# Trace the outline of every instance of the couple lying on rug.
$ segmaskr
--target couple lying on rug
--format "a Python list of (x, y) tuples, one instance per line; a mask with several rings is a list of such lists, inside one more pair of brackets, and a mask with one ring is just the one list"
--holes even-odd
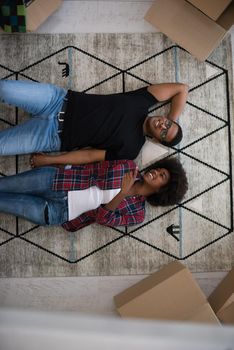
[[(32, 114), (32, 118), (23, 123), (0, 132), (0, 155), (7, 155), (31, 153), (45, 151), (71, 151), (55, 156), (40, 154), (32, 157), (33, 170), (0, 179), (0, 211), (22, 217), (41, 225), (54, 225), (63, 224), (64, 228), (73, 231), (94, 222), (110, 226), (135, 224), (143, 221), (145, 198), (153, 205), (172, 205), (181, 200), (187, 189), (187, 181), (185, 173), (180, 163), (174, 159), (161, 161), (140, 177), (134, 161), (122, 159), (134, 159), (139, 152), (147, 136), (155, 138), (159, 142), (168, 146), (175, 146), (182, 139), (182, 130), (175, 121), (183, 109), (187, 96), (187, 85), (173, 83), (157, 84), (125, 93), (106, 95), (98, 95), (86, 94), (60, 88), (55, 85), (21, 81), (0, 80), (0, 101), (22, 108)], [(171, 99), (171, 108), (169, 114), (163, 117), (148, 117), (148, 109), (157, 102)], [(76, 165), (69, 169), (53, 167), (52, 164), (69, 164)]]

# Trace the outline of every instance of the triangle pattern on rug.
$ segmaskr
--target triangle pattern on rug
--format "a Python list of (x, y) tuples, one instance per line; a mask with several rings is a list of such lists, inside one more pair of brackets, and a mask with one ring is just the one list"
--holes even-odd
[(187, 148), (183, 151), (188, 155), (190, 155), (204, 162), (209, 165), (210, 165), (219, 170), (228, 174), (230, 173), (229, 155), (228, 132), (228, 128), (227, 126), (212, 134), (208, 137), (203, 139)]
[(216, 67), (213, 65), (206, 62), (202, 62), (198, 60), (190, 54), (183, 50), (178, 48), (175, 53), (175, 63), (177, 75), (177, 80), (180, 82), (186, 83), (189, 87), (190, 90), (204, 83), (209, 79), (224, 72), (224, 69), (221, 67)]
[(226, 78), (224, 73), (222, 75), (202, 85), (194, 90), (189, 92), (188, 101), (199, 107), (208, 113), (210, 113), (226, 121), (228, 120), (227, 99), (226, 82)]
[(14, 73), (13, 69), (9, 70), (6, 68), (8, 67), (4, 68), (4, 66), (0, 66), (0, 79), (14, 79), (15, 74)]
[(120, 73), (120, 71), (95, 57), (91, 57), (88, 52), (86, 54), (78, 49), (70, 48), (65, 48), (65, 49), (57, 53), (52, 54), (51, 56), (37, 62), (31, 67), (27, 68), (22, 71), (25, 75), (37, 81), (56, 84), (67, 89), (73, 89), (79, 91), (83, 91), (93, 86), (106, 79), (110, 78), (114, 75)]
[(207, 191), (214, 186), (227, 179), (227, 175), (223, 174), (218, 171), (213, 169), (207, 165), (189, 157), (183, 154), (180, 154), (179, 158), (186, 172), (187, 176), (188, 184), (189, 184), (187, 193), (186, 193), (182, 203), (195, 197), (200, 195), (202, 193)]
[(109, 78), (108, 79), (108, 80), (101, 82), (102, 81), (98, 82), (95, 86), (92, 86), (86, 89), (85, 92), (85, 93), (90, 94), (103, 94), (122, 93), (123, 91), (123, 85), (122, 76), (121, 74), (117, 74), (119, 75)]
[[(10, 234), (16, 235), (17, 233), (17, 219), (11, 215), (6, 214), (2, 213), (1, 214), (0, 231), (1, 233), (7, 234), (8, 231), (10, 233), (9, 236), (10, 239), (11, 235)], [(3, 232), (7, 231), (6, 232), (6, 233)]]
[(196, 141), (198, 141), (213, 132), (226, 125), (225, 121), (220, 120), (205, 112), (200, 110), (195, 107), (190, 105), (187, 103), (184, 111), (180, 117), (180, 124), (183, 130), (183, 138), (180, 143), (180, 147), (182, 148), (191, 144)]
[(141, 88), (149, 85), (148, 81), (144, 80), (139, 77), (132, 76), (126, 73), (124, 73), (124, 82), (125, 92), (131, 91), (134, 90), (139, 89)]
[(209, 79), (218, 75), (221, 73), (219, 68), (218, 68), (214, 66), (209, 63), (206, 62), (206, 78)]
[(185, 209), (182, 209), (183, 230), (182, 233), (182, 254), (185, 259), (188, 255), (192, 255), (209, 245), (214, 244), (214, 241), (219, 239), (224, 235), (228, 233), (228, 229), (227, 229), (196, 214)]
[(196, 198), (189, 203), (189, 207), (193, 210), (196, 210), (194, 211), (198, 212), (202, 213), (203, 211), (203, 205), (204, 207), (203, 200), (203, 196), (199, 196), (201, 197)]
[(175, 69), (168, 69), (168, 66), (174, 67), (174, 59), (173, 48), (161, 54), (143, 62), (138, 64), (137, 66), (130, 69), (125, 73), (132, 74), (137, 77), (146, 81), (149, 85), (158, 83), (171, 82), (175, 80)]
[(173, 235), (168, 232), (171, 225), (175, 225), (179, 227), (179, 210), (178, 208), (164, 216), (160, 217), (154, 221), (149, 223), (145, 223), (145, 225), (138, 231), (134, 231), (134, 228), (129, 228), (128, 233), (130, 233), (131, 237), (135, 237), (139, 239), (139, 244), (147, 244), (151, 245), (153, 249), (159, 248), (167, 253), (177, 257), (179, 257), (180, 247), (180, 233), (178, 232)]
[[(66, 231), (61, 227), (50, 227), (50, 231), (46, 230), (46, 228), (38, 227), (22, 236), (30, 242), (31, 242), (38, 247), (43, 250), (47, 250), (59, 256), (72, 262), (85, 256), (95, 254), (95, 250), (100, 250), (107, 245), (117, 238), (122, 237), (121, 233), (108, 227), (103, 227), (99, 225), (91, 225), (82, 229), (77, 233), (71, 233)], [(58, 246), (57, 242), (61, 242)]]
[(1, 229), (1, 225), (0, 227), (0, 247), (9, 240), (14, 239), (12, 235), (8, 234)]
[(231, 200), (230, 185), (230, 181), (228, 180), (204, 193), (190, 202), (186, 203), (184, 207), (188, 208), (212, 221), (216, 222), (228, 228), (231, 228), (231, 203), (226, 200), (228, 196)]
[[(37, 231), (40, 230), (40, 226), (39, 228), (38, 225), (25, 219), (21, 218), (19, 218), (18, 221), (18, 228), (17, 226), (18, 234), (20, 235), (24, 235), (22, 236), (32, 233), (32, 235), (35, 230), (35, 232), (39, 232)], [(42, 230), (46, 229), (42, 227), (41, 227)], [(57, 230), (61, 228), (59, 227), (57, 227)]]

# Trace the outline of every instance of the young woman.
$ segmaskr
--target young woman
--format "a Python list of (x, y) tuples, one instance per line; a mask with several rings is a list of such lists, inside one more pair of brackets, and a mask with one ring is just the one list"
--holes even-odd
[(145, 210), (145, 200), (154, 205), (173, 205), (181, 201), (187, 189), (187, 179), (183, 167), (177, 159), (173, 158), (157, 162), (153, 165), (142, 175), (138, 171), (136, 164), (130, 160), (106, 161), (76, 166), (73, 166), (69, 169), (50, 166), (40, 167), (15, 175), (0, 178), (0, 212), (12, 214), (26, 219), (42, 226), (51, 225), (60, 225), (68, 231), (76, 231), (94, 222), (108, 226), (130, 225), (138, 224), (144, 220)]

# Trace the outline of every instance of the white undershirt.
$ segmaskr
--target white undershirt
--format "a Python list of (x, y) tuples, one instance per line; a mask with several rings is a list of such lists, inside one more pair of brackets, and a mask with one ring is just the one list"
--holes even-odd
[(94, 186), (88, 189), (82, 190), (68, 191), (68, 212), (69, 220), (72, 220), (86, 211), (98, 208), (101, 204), (105, 204), (109, 202), (120, 192), (120, 189), (102, 190)]

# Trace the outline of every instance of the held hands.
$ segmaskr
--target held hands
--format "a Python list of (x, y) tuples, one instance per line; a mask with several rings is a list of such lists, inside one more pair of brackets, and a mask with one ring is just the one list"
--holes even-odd
[(130, 172), (125, 174), (123, 177), (122, 181), (121, 190), (122, 195), (126, 196), (130, 194), (129, 193), (131, 189), (134, 184), (137, 175), (138, 169), (137, 167), (134, 171), (130, 171)]

